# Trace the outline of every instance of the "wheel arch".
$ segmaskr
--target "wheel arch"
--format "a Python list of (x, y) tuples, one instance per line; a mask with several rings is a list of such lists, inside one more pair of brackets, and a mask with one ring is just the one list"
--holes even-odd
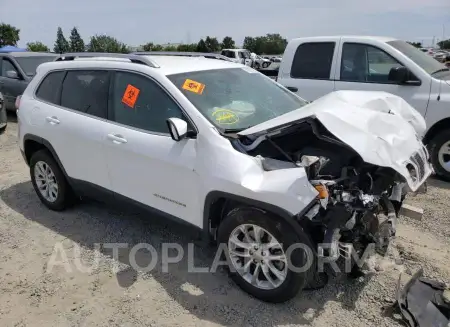
[(24, 157), (28, 165), (29, 165), (32, 155), (36, 152), (40, 150), (48, 150), (56, 162), (66, 178), (69, 180), (68, 176), (55, 150), (49, 141), (41, 137), (31, 134), (25, 134), (23, 138), (24, 150)]
[(450, 118), (444, 118), (433, 125), (427, 132), (423, 140), (424, 143), (427, 144), (442, 131), (448, 129), (450, 129)]
[(210, 191), (205, 198), (203, 217), (203, 227), (204, 237), (215, 242), (216, 238), (216, 232), (222, 220), (231, 209), (237, 206), (247, 206), (262, 210), (276, 216), (280, 219), (285, 222), (298, 233), (301, 233), (303, 230), (302, 226), (296, 221), (295, 217), (302, 217), (312, 206), (315, 202), (313, 201), (300, 212), (294, 215), (282, 208), (268, 203), (221, 191)]

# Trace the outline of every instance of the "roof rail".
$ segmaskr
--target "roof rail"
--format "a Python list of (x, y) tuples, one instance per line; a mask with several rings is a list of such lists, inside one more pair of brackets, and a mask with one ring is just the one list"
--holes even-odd
[(214, 53), (192, 52), (183, 52), (163, 51), (152, 51), (148, 52), (134, 52), (131, 54), (136, 55), (140, 55), (159, 56), (157, 55), (164, 56), (175, 56), (196, 57), (203, 57), (211, 59), (217, 59), (227, 61), (232, 61), (231, 59), (227, 57), (220, 54)]
[(64, 53), (55, 59), (55, 61), (64, 61), (73, 60), (77, 58), (86, 58), (103, 57), (116, 58), (127, 59), (134, 63), (143, 64), (149, 66), (153, 68), (160, 68), (160, 66), (154, 61), (150, 59), (140, 56), (133, 54), (112, 53), (92, 52), (80, 52), (78, 53)]

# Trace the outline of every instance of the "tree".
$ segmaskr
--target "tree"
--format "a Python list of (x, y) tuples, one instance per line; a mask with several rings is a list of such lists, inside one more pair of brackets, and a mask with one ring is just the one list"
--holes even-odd
[(71, 52), (84, 52), (85, 50), (85, 46), (84, 42), (79, 33), (76, 27), (74, 27), (71, 31), (70, 39), (69, 43), (69, 47)]
[(280, 54), (284, 53), (284, 51), (287, 45), (288, 41), (279, 34), (268, 34), (265, 36), (265, 40), (263, 50), (261, 53), (268, 54)]
[(196, 50), (198, 52), (208, 52), (208, 49), (204, 40), (202, 39), (201, 38), (197, 45)]
[(244, 37), (243, 48), (248, 50), (252, 52), (254, 52), (255, 46), (255, 38), (248, 36)]
[(177, 47), (173, 45), (166, 45), (168, 46), (164, 47), (163, 51), (171, 52), (175, 52), (177, 51)]
[(20, 34), (20, 30), (9, 24), (1, 23), (0, 26), (0, 47), (7, 46), (5, 45), (17, 46), (17, 44), (20, 39), (19, 34)]
[(234, 49), (235, 47), (235, 41), (229, 36), (225, 36), (221, 44), (221, 48), (224, 49)]
[(27, 43), (27, 49), (28, 51), (37, 52), (49, 52), (50, 50), (48, 47), (41, 42), (37, 41), (38, 42), (33, 42)]
[(248, 50), (255, 53), (260, 54), (279, 54), (283, 53), (288, 43), (286, 39), (279, 34), (267, 34), (266, 36), (262, 36), (252, 37), (248, 36), (244, 38), (244, 42), (243, 47)]
[(181, 44), (177, 46), (177, 51), (184, 52), (196, 52), (197, 50), (197, 44)]
[(205, 43), (207, 50), (206, 52), (216, 52), (220, 50), (220, 46), (218, 41), (216, 37), (211, 37), (207, 36), (205, 40)]
[(64, 36), (63, 32), (61, 28), (62, 27), (58, 27), (57, 32), (57, 36), (56, 41), (54, 47), (54, 52), (57, 53), (63, 53), (68, 52), (70, 48), (68, 42)]
[(155, 45), (151, 42), (149, 42), (147, 43), (142, 46), (143, 50), (143, 51), (148, 52), (153, 50), (154, 46)]
[(444, 40), (437, 43), (437, 44), (440, 48), (441, 49), (450, 49), (450, 39), (446, 39), (448, 40)]
[(420, 42), (407, 42), (417, 48), (422, 48), (422, 43)]
[(88, 52), (96, 52), (119, 53), (129, 53), (128, 47), (124, 43), (120, 42), (115, 38), (110, 36), (104, 35), (96, 35), (91, 37), (90, 42), (88, 46)]

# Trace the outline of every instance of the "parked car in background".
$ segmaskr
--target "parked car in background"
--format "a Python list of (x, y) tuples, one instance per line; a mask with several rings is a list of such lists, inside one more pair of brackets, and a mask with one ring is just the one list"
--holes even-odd
[(15, 103), (17, 96), (22, 94), (33, 77), (35, 75), (37, 67), (41, 64), (47, 62), (52, 61), (59, 55), (57, 54), (33, 52), (9, 52), (7, 53), (0, 53), (0, 91), (3, 95), (5, 103), (6, 110), (15, 111)]
[(269, 67), (271, 63), (271, 61), (267, 59), (255, 54), (254, 59), (254, 68), (258, 70), (261, 69), (265, 69)]
[(437, 60), (441, 62), (444, 62), (446, 58), (450, 53), (446, 51), (442, 50), (437, 50), (433, 55), (433, 57)]
[(6, 129), (7, 125), (7, 120), (6, 109), (4, 105), (4, 101), (2, 93), (0, 93), (0, 135), (4, 133)]
[[(313, 101), (330, 92), (340, 90), (351, 90), (384, 91), (400, 96), (425, 117), (426, 123), (426, 129), (421, 136), (428, 147), (435, 172), (444, 179), (450, 180), (450, 70), (442, 63), (406, 42), (394, 38), (384, 37), (352, 36), (335, 36), (331, 37), (321, 37), (299, 38), (291, 40), (287, 45), (279, 71), (277, 81), (303, 98)], [(378, 103), (374, 102), (371, 106), (376, 107)]]
[(221, 55), (225, 56), (233, 60), (234, 62), (244, 64), (251, 67), (252, 63), (251, 54), (249, 50), (243, 49), (224, 49), (221, 51)]

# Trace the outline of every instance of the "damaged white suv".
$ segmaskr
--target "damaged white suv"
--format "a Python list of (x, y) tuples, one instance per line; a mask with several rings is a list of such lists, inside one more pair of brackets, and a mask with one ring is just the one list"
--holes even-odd
[[(425, 127), (424, 119), (401, 98), (382, 92), (344, 91), (332, 93), (309, 104), (274, 81), (246, 66), (216, 59), (168, 56), (95, 54), (66, 54), (59, 61), (40, 65), (37, 73), (18, 102), (18, 112), (20, 148), (30, 169), (32, 183), (41, 201), (52, 210), (64, 210), (75, 198), (93, 197), (107, 201), (124, 200), (186, 222), (202, 230), (206, 238), (226, 245), (231, 278), (247, 292), (264, 301), (279, 302), (292, 298), (315, 276), (317, 258), (335, 258), (348, 253), (349, 244), (360, 250), (372, 242), (382, 249), (394, 233), (398, 213), (406, 193), (418, 191), (432, 172), (427, 151), (420, 139)], [(308, 263), (307, 269), (290, 269)], [(291, 251), (293, 245), (306, 245), (310, 252), (303, 246)], [(331, 245), (325, 249), (322, 243)]]

